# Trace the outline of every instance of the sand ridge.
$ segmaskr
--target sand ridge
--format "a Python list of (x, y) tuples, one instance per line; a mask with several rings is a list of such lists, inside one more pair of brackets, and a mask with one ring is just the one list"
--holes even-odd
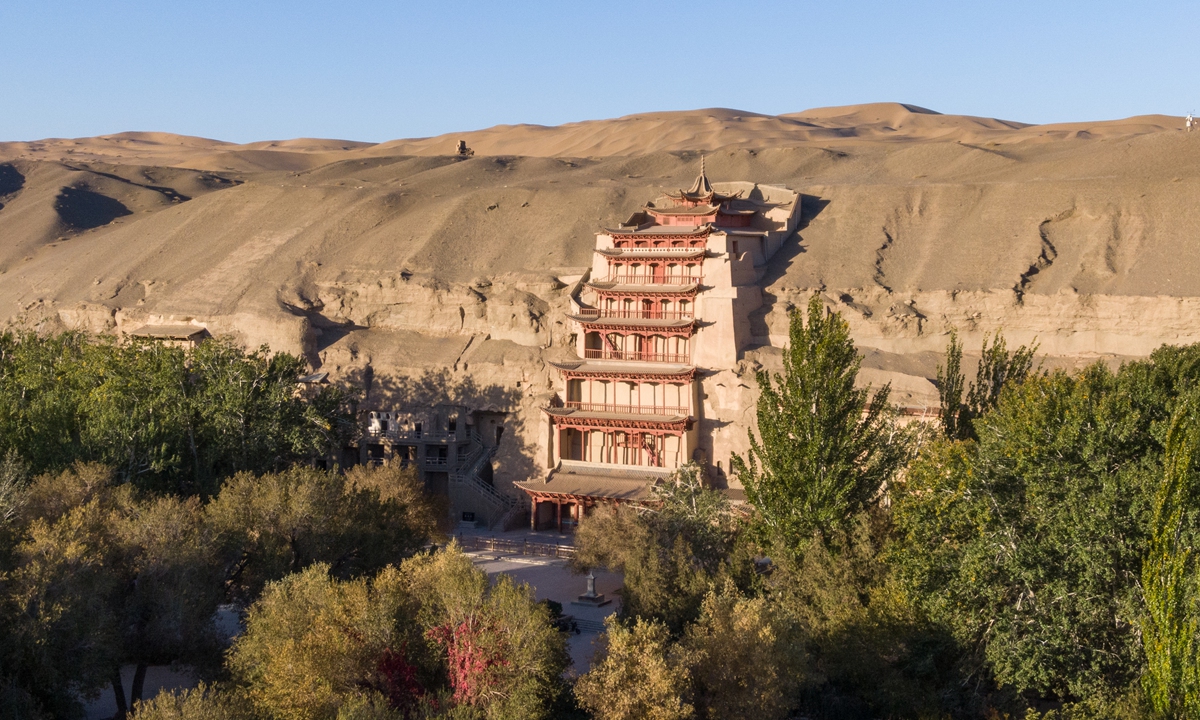
[(479, 154), (536, 157), (590, 157), (637, 156), (655, 152), (705, 151), (735, 147), (756, 148), (874, 144), (885, 142), (920, 143), (941, 140), (997, 144), (1043, 142), (1066, 138), (1111, 139), (1182, 129), (1182, 119), (1153, 115), (1103, 122), (1037, 125), (987, 118), (943, 114), (901, 102), (873, 104), (814, 109), (775, 116), (723, 108), (638, 114), (612, 119), (569, 123), (553, 127), (527, 124), (506, 125), (427, 138), (394, 140), (381, 143), (305, 138), (236, 144), (216, 140), (157, 132), (128, 132), (90, 138), (66, 139), (56, 138), (23, 142), (0, 142), (0, 160), (24, 159), (154, 165), (227, 172), (298, 171), (349, 158), (449, 154), (460, 138)]

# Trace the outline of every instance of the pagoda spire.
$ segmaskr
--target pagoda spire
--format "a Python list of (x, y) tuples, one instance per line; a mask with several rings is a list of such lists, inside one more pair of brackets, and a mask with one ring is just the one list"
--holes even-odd
[(713, 193), (713, 189), (706, 175), (705, 156), (701, 155), (701, 168), (700, 173), (690, 189), (686, 191), (686, 195), (694, 197), (710, 197)]

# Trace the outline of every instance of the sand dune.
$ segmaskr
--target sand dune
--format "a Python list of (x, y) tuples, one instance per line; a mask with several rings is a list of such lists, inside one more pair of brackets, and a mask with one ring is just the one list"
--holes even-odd
[(507, 125), (428, 138), (395, 140), (378, 144), (341, 140), (303, 138), (238, 144), (159, 132), (132, 132), (89, 138), (0, 143), (0, 160), (18, 159), (153, 165), (228, 172), (301, 171), (349, 158), (451, 154), (458, 140), (465, 140), (477, 154), (535, 157), (631, 157), (658, 152), (710, 151), (720, 148), (824, 147), (943, 141), (1001, 144), (1039, 142), (1064, 138), (1111, 139), (1182, 129), (1182, 119), (1163, 116), (1144, 116), (1105, 122), (1035, 125), (996, 119), (943, 114), (901, 102), (814, 109), (777, 116), (720, 108), (690, 111), (637, 114), (614, 119), (569, 123), (559, 126)]

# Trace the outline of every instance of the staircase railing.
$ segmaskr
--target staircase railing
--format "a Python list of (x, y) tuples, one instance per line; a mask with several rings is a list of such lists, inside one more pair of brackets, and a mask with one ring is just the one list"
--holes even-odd
[(472, 430), (471, 437), (476, 447), (450, 476), (451, 482), (467, 487), (474, 491), (493, 508), (493, 520), (488, 526), (494, 525), (496, 521), (503, 518), (517, 503), (516, 499), (498, 490), (480, 477), (485, 464), (494, 456), (496, 448), (483, 447), (482, 438)]

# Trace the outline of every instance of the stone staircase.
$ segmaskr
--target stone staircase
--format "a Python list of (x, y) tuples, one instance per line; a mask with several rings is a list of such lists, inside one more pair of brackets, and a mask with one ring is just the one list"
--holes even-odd
[(486, 509), (486, 526), (490, 529), (505, 519), (518, 504), (516, 499), (495, 489), (492, 485), (482, 478), (483, 469), (496, 453), (496, 447), (485, 447), (482, 438), (472, 430), (471, 437), (474, 447), (472, 451), (449, 477), (452, 491), (468, 493), (482, 501)]
[(581, 633), (601, 633), (605, 631), (605, 625), (603, 621), (582, 619), (577, 617), (573, 617), (573, 621)]

